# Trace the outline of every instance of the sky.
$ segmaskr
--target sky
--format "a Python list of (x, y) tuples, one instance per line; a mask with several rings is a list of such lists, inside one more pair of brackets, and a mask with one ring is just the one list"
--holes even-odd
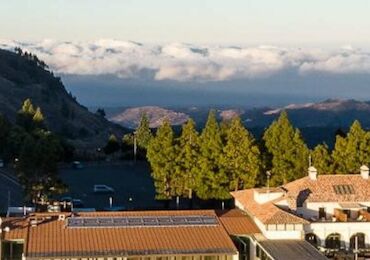
[(217, 44), (271, 44), (289, 46), (316, 46), (327, 47), (347, 45), (362, 47), (370, 44), (370, 0), (364, 0), (251, 0), (71, 0), (1, 0), (0, 15), (0, 39), (31, 40), (52, 39), (68, 41), (85, 40), (89, 41), (104, 38), (136, 41), (149, 43), (182, 42)]
[(62, 78), (68, 90), (73, 92), (82, 103), (87, 106), (166, 105), (232, 104), (258, 106), (318, 101), (328, 98), (351, 98), (370, 100), (370, 0), (0, 0), (0, 48), (11, 50), (18, 46), (35, 54), (49, 65), (50, 69)]

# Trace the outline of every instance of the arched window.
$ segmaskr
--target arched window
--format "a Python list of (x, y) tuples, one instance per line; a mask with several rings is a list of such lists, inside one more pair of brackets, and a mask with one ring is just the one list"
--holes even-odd
[(328, 235), (325, 241), (325, 247), (331, 249), (340, 249), (341, 243), (341, 241), (340, 234), (336, 233), (331, 233), (333, 234)]
[(305, 236), (305, 240), (311, 244), (316, 247), (318, 246), (318, 240), (317, 236), (313, 233), (307, 233)]
[(365, 248), (365, 234), (363, 233), (357, 233), (353, 235), (352, 235), (350, 239), (350, 247), (351, 249), (355, 249), (356, 247), (356, 239), (357, 241), (357, 249)]

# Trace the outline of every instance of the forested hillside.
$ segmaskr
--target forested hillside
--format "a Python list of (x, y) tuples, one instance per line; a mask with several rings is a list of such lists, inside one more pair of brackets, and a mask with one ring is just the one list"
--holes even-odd
[(106, 120), (101, 114), (92, 113), (78, 103), (71, 93), (67, 92), (60, 78), (55, 76), (48, 68), (46, 64), (30, 53), (24, 52), (20, 49), (16, 49), (16, 52), (11, 52), (0, 49), (0, 113), (6, 117), (10, 122), (15, 122), (17, 113), (24, 100), (31, 99), (34, 105), (41, 108), (45, 119), (45, 123), (50, 130), (68, 139), (78, 148), (90, 148), (104, 145), (110, 134), (114, 133), (120, 136), (124, 133), (124, 129)]

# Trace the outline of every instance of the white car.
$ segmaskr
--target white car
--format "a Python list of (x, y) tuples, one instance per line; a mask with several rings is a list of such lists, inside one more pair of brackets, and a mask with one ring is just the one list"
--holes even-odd
[(103, 184), (97, 184), (99, 185), (94, 185), (94, 193), (113, 193), (115, 192), (113, 188)]

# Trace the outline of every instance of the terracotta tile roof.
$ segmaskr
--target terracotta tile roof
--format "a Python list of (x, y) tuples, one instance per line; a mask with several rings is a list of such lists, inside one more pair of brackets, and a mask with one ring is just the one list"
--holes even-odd
[(254, 189), (249, 189), (245, 190), (238, 191), (230, 193), (236, 200), (243, 205), (243, 209), (251, 216), (255, 217), (265, 224), (303, 224), (310, 223), (304, 219), (293, 214), (293, 212), (289, 212), (280, 208), (276, 205), (274, 203), (282, 199), (278, 199), (261, 204), (256, 202), (254, 199)]
[[(286, 196), (294, 208), (297, 200), (301, 200), (311, 202), (361, 202), (370, 201), (370, 180), (366, 180), (357, 174), (349, 174), (345, 175), (318, 175), (317, 180), (311, 180), (308, 176), (289, 183), (283, 186), (286, 191)], [(337, 192), (335, 186), (349, 186), (351, 192)]]
[[(37, 259), (43, 257), (53, 258), (62, 257), (113, 256), (166, 255), (203, 254), (236, 254), (237, 250), (234, 245), (223, 225), (219, 223), (215, 225), (205, 226), (178, 226), (156, 227), (132, 227), (128, 228), (122, 227), (106, 228), (102, 227), (96, 228), (71, 228), (66, 226), (66, 221), (57, 220), (59, 214), (35, 214), (38, 219), (44, 218), (44, 220), (35, 227), (30, 227), (30, 217), (26, 219), (5, 219), (2, 227), (9, 226), (12, 230), (4, 235), (6, 240), (17, 239), (23, 239), (25, 242), (25, 255)], [(108, 212), (80, 213), (79, 216), (84, 217), (102, 217), (106, 216), (113, 217), (136, 216), (169, 216), (196, 215), (213, 216), (217, 217), (214, 211), (208, 210), (202, 210), (200, 211), (154, 211), (132, 212)], [(71, 215), (66, 213), (66, 219)]]
[(222, 211), (218, 211), (216, 212), (221, 222), (227, 231), (230, 235), (248, 235), (252, 234), (261, 233), (261, 232), (252, 219), (246, 214), (240, 210), (238, 209), (231, 209), (233, 210)]

